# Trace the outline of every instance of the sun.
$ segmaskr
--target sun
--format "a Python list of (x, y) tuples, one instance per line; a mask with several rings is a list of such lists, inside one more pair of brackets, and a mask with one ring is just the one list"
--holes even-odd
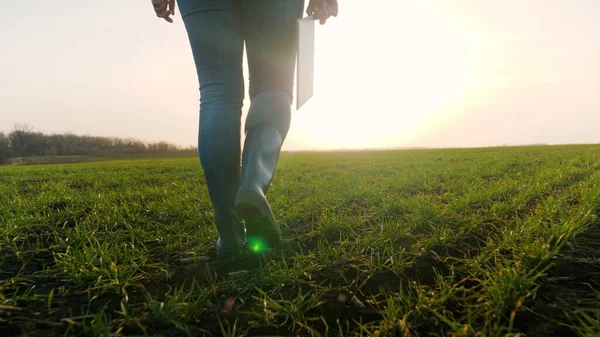
[[(311, 148), (320, 149), (390, 147), (407, 141), (425, 128), (430, 128), (439, 122), (461, 113), (461, 104), (471, 98), (477, 85), (479, 68), (473, 57), (474, 42), (477, 38), (474, 32), (426, 6), (391, 1), (386, 3), (391, 14), (371, 18), (361, 15), (338, 21), (331, 29), (317, 29), (315, 76), (315, 96), (301, 110), (294, 112), (291, 138)], [(348, 6), (345, 15), (351, 16), (361, 8)]]

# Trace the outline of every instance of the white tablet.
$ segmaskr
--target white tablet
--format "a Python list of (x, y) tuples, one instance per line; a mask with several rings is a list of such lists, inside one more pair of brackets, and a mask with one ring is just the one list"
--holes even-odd
[(315, 33), (315, 21), (312, 16), (309, 16), (298, 20), (298, 46), (297, 69), (297, 92), (296, 99), (297, 105), (296, 110), (298, 110), (313, 96), (314, 86), (314, 67)]

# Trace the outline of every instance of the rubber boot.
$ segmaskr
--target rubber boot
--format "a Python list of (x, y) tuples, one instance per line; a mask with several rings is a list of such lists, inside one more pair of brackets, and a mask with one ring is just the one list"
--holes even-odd
[(247, 131), (242, 158), (242, 182), (237, 192), (235, 203), (235, 213), (243, 219), (246, 225), (247, 239), (251, 249), (256, 252), (261, 252), (266, 244), (267, 249), (277, 246), (280, 240), (280, 229), (274, 217), (270, 206), (266, 198), (266, 194), (273, 179), (282, 144), (284, 140), (279, 131), (268, 124), (264, 124), (259, 127), (255, 127)]
[(219, 236), (216, 246), (217, 254), (223, 257), (229, 257), (234, 255), (240, 251), (244, 247), (246, 240), (246, 235), (244, 226), (244, 222), (238, 219), (233, 209), (236, 192), (239, 185), (241, 169), (237, 166), (236, 168), (220, 169), (210, 169), (204, 170), (205, 177), (210, 197), (214, 210), (215, 222)]
[(291, 94), (280, 90), (266, 90), (252, 97), (245, 125), (245, 131), (246, 137), (242, 154), (242, 181), (236, 195), (235, 208), (236, 214), (245, 220), (248, 244), (253, 252), (260, 252), (278, 245), (280, 240), (280, 229), (274, 217), (270, 206), (265, 197), (273, 179), (280, 151), (289, 129), (291, 118)]

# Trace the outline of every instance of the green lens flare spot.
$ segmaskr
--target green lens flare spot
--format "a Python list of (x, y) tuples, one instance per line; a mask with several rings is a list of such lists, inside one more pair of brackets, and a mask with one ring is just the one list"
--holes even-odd
[(269, 249), (268, 248), (266, 244), (263, 240), (256, 238), (255, 238), (251, 240), (250, 239), (248, 240), (250, 245), (249, 245), (252, 252), (257, 253), (261, 253), (265, 252)]

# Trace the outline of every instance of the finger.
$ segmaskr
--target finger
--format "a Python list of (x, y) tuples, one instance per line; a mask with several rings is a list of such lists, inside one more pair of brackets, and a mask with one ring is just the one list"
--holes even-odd
[(309, 9), (309, 15), (316, 19), (318, 19), (319, 15), (319, 10), (318, 6), (314, 5)]
[(156, 11), (157, 15), (161, 14), (165, 12), (167, 12), (167, 8), (166, 3), (164, 6), (157, 8), (155, 8), (155, 13)]
[(171, 17), (170, 16), (171, 13), (166, 9), (162, 10), (164, 11), (158, 12), (157, 13), (157, 17), (163, 18), (167, 21), (171, 23), (172, 22), (173, 22)]
[(327, 20), (330, 16), (327, 4), (327, 0), (319, 0), (319, 16), (321, 25), (324, 25)]
[(308, 6), (306, 11), (308, 16), (315, 16), (317, 11), (318, 4), (315, 2), (320, 0), (310, 0), (310, 2)]
[(327, 4), (327, 0), (319, 0), (317, 4), (318, 4), (318, 8), (319, 14), (321, 19), (326, 19), (329, 17), (329, 13)]
[(310, 6), (310, 15), (314, 16), (313, 17), (313, 18), (318, 19), (320, 18), (320, 1), (322, 0), (312, 0)]
[(175, 0), (169, 0), (169, 13), (170, 11), (171, 15), (174, 15), (175, 13)]
[(165, 9), (161, 11), (156, 11), (156, 13), (157, 17), (162, 18), (168, 17), (170, 13)]
[(321, 25), (324, 25), (330, 16), (327, 9), (321, 9), (319, 13), (319, 20)]
[(152, 3), (155, 10), (156, 11), (160, 11), (164, 10), (167, 6), (167, 4), (165, 0), (153, 0)]
[(336, 0), (328, 0), (328, 8), (329, 12), (333, 17), (337, 17), (338, 13), (338, 1)]

